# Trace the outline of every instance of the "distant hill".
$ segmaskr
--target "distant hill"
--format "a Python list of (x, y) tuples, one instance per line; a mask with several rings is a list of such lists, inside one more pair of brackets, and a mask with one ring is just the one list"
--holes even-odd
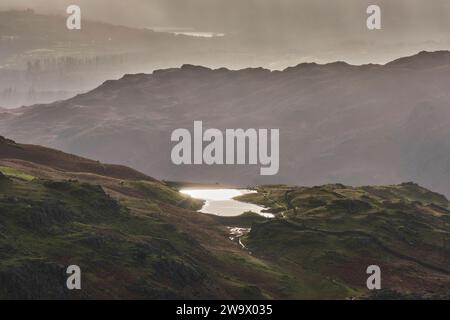
[[(435, 191), (450, 195), (450, 178), (448, 169), (450, 161), (450, 119), (448, 91), (450, 80), (450, 53), (446, 51), (424, 52), (383, 65), (352, 66), (342, 62), (321, 65), (313, 63), (303, 64), (280, 71), (271, 71), (263, 69), (245, 69), (234, 71), (222, 68), (214, 70), (199, 66), (185, 65), (180, 68), (158, 70), (151, 74), (126, 75), (119, 80), (109, 81), (89, 92), (64, 101), (30, 107), (19, 114), (0, 117), (0, 133), (20, 141), (44, 145), (91, 158), (130, 166), (160, 179), (209, 183), (250, 184), (283, 183), (310, 185), (341, 183), (353, 185), (394, 184), (406, 181), (414, 181)], [(203, 120), (205, 128), (279, 128), (281, 136), (280, 174), (273, 177), (260, 177), (258, 167), (236, 166), (187, 166), (177, 167), (171, 164), (170, 155), (171, 148), (170, 137), (172, 130), (179, 128), (192, 129), (194, 120)]]

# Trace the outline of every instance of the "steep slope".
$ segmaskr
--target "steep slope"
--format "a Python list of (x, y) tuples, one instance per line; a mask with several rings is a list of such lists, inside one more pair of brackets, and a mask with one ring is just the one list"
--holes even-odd
[[(0, 120), (0, 132), (21, 141), (40, 144), (104, 161), (124, 164), (163, 179), (189, 181), (251, 184), (282, 183), (309, 185), (339, 182), (353, 185), (376, 184), (393, 184), (405, 181), (414, 181), (441, 193), (450, 194), (448, 167), (450, 159), (448, 92), (450, 80), (450, 52), (422, 53), (384, 65), (353, 66), (343, 63), (334, 63), (325, 65), (303, 64), (281, 71), (272, 72), (262, 69), (247, 69), (234, 71), (186, 65), (179, 69), (160, 70), (150, 74), (128, 75), (117, 81), (108, 81), (93, 91), (68, 100), (46, 105), (37, 105)], [(171, 147), (170, 136), (173, 129), (184, 128), (192, 130), (193, 120), (203, 120), (205, 128), (280, 128), (280, 173), (274, 177), (260, 177), (258, 166), (173, 166), (170, 157)]]

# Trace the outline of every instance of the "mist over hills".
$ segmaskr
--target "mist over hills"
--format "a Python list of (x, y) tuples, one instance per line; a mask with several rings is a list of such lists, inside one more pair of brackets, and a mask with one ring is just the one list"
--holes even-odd
[(66, 16), (38, 14), (31, 9), (21, 11), (0, 11), (0, 98), (2, 107), (14, 107), (39, 103), (45, 103), (68, 98), (76, 94), (90, 90), (108, 79), (118, 78), (125, 73), (150, 72), (157, 68), (162, 68), (180, 64), (179, 59), (197, 56), (207, 62), (208, 58), (198, 52), (199, 46), (207, 51), (215, 39), (196, 38), (145, 29), (139, 29), (87, 20), (83, 20), (82, 29), (73, 31), (66, 28)]
[[(424, 52), (383, 65), (352, 66), (342, 62), (321, 65), (312, 63), (300, 65), (280, 71), (271, 71), (260, 68), (233, 71), (223, 68), (214, 70), (192, 65), (156, 71), (151, 74), (126, 75), (119, 80), (109, 81), (89, 92), (67, 100), (45, 105), (35, 105), (15, 114), (0, 114), (0, 133), (21, 142), (40, 144), (102, 161), (130, 166), (159, 179), (240, 184), (286, 183), (300, 185), (313, 185), (338, 182), (352, 185), (389, 184), (413, 181), (440, 193), (450, 195), (450, 125), (450, 113), (448, 109), (450, 74), (450, 53), (446, 51), (435, 52)], [(205, 128), (280, 128), (280, 173), (273, 177), (260, 177), (258, 166), (175, 166), (171, 164), (170, 152), (173, 145), (170, 141), (171, 132), (178, 128), (192, 129), (194, 120), (202, 120)]]
[[(117, 1), (102, 2), (97, 0), (82, 2), (82, 29), (69, 31), (66, 27), (66, 8), (68, 4), (60, 1), (41, 3), (26, 1), (0, 4), (0, 10), (23, 8), (18, 11), (0, 11), (0, 106), (10, 108), (65, 99), (90, 90), (106, 80), (119, 78), (124, 74), (143, 72), (150, 73), (157, 69), (179, 67), (183, 64), (203, 65), (212, 68), (226, 67), (230, 69), (239, 69), (259, 66), (273, 70), (280, 70), (298, 63), (313, 61), (323, 63), (341, 60), (357, 64), (372, 62), (381, 63), (424, 50), (450, 49), (450, 41), (446, 32), (448, 6), (444, 3), (416, 1), (416, 5), (431, 7), (440, 13), (440, 19), (430, 18), (427, 12), (418, 12), (412, 15), (387, 1), (383, 5), (383, 29), (371, 32), (366, 29), (366, 4), (359, 2), (332, 5), (326, 1), (291, 1), (278, 3), (238, 4), (243, 6), (242, 10), (237, 10), (227, 2), (201, 3), (194, 1), (184, 1), (169, 5), (166, 1), (156, 3), (148, 1), (136, 3), (140, 9), (133, 13), (123, 9), (131, 4)], [(175, 31), (186, 30), (196, 34), (204, 32), (220, 33), (225, 36), (209, 38), (172, 33)], [(161, 12), (159, 20), (150, 13)], [(399, 16), (404, 18), (403, 24), (398, 24)], [(311, 20), (311, 12), (319, 16)], [(171, 18), (167, 10), (178, 17)]]

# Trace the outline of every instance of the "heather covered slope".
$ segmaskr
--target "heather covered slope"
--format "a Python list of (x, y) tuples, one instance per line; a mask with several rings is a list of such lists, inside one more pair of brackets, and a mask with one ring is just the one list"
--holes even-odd
[[(448, 93), (450, 80), (450, 52), (424, 52), (383, 65), (353, 66), (340, 62), (323, 65), (311, 63), (273, 72), (264, 69), (216, 70), (188, 65), (179, 68), (162, 70), (149, 74), (127, 75), (116, 81), (108, 81), (96, 89), (68, 100), (28, 108), (20, 114), (0, 115), (0, 133), (18, 140), (47, 146), (107, 162), (124, 164), (161, 179), (212, 183), (253, 184), (280, 183), (315, 185), (330, 183), (343, 183), (352, 185), (395, 184), (405, 181), (414, 181), (435, 191), (448, 195), (450, 189), (448, 165), (450, 158)], [(170, 135), (174, 129), (185, 128), (192, 130), (194, 120), (202, 120), (206, 128), (280, 128), (280, 173), (273, 177), (260, 177), (258, 166), (172, 166)]]

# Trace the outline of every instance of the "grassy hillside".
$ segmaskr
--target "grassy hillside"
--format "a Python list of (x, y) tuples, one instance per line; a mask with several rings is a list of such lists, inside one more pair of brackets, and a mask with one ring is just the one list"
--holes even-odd
[[(272, 220), (250, 213), (231, 218), (218, 217), (195, 212), (203, 203), (181, 194), (169, 185), (124, 167), (110, 166), (41, 147), (17, 144), (11, 140), (0, 139), (0, 299), (79, 299), (109, 298), (138, 299), (198, 298), (217, 299), (281, 299), (412, 298), (449, 298), (450, 278), (450, 205), (446, 198), (411, 183), (394, 186), (353, 188), (341, 185), (329, 185), (311, 188), (273, 185), (258, 188), (258, 193), (243, 196), (239, 199), (263, 205), (277, 216)], [(366, 267), (373, 263), (382, 267), (382, 291), (374, 293), (366, 289)], [(82, 291), (68, 291), (65, 286), (65, 269), (72, 264), (80, 265), (82, 272)]]
[[(0, 281), (2, 285), (0, 291), (0, 298), (68, 298), (72, 296), (63, 287), (64, 266), (72, 264), (80, 265), (85, 272), (83, 290), (76, 297), (94, 298), (141, 297), (190, 297), (186, 292), (166, 286), (157, 268), (167, 272), (180, 273), (176, 283), (181, 287), (189, 288), (192, 284), (199, 285), (199, 291), (203, 290), (203, 294), (209, 291), (207, 283), (202, 283), (206, 274), (205, 270), (194, 263), (196, 255), (205, 255), (200, 247), (187, 235), (179, 231), (173, 226), (157, 219), (153, 215), (160, 213), (157, 196), (144, 203), (139, 215), (132, 213), (133, 205), (125, 206), (108, 195), (100, 186), (76, 181), (56, 181), (36, 179), (23, 179), (26, 173), (17, 174), (18, 171), (1, 167), (3, 174), (0, 184), (0, 206), (1, 226), (0, 249)], [(161, 186), (152, 187), (155, 192), (170, 193)], [(165, 281), (169, 281), (170, 277), (167, 273)]]
[[(412, 183), (406, 183), (401, 185), (357, 188), (340, 185), (331, 185), (309, 188), (282, 186), (273, 186), (261, 187), (258, 194), (248, 194), (239, 199), (268, 206), (279, 212), (276, 219), (260, 224), (255, 224), (243, 241), (246, 247), (257, 255), (282, 265), (299, 275), (311, 273), (340, 285), (357, 291), (357, 295), (388, 298), (405, 297), (428, 298), (449, 298), (450, 278), (450, 204), (444, 196), (432, 192)], [(382, 270), (382, 286), (384, 291), (369, 295), (365, 289), (367, 265), (379, 265)]]
[[(21, 145), (3, 138), (0, 147), (0, 284), (0, 299), (44, 299), (71, 299), (116, 298), (157, 299), (180, 298), (189, 299), (204, 298), (251, 299), (284, 297), (278, 288), (286, 283), (285, 274), (268, 263), (253, 256), (228, 239), (229, 230), (210, 216), (196, 213), (203, 203), (185, 196), (163, 183), (148, 177), (140, 180), (114, 178), (132, 169), (98, 164), (107, 168), (104, 176), (98, 173), (62, 170), (63, 167), (83, 168), (83, 164), (88, 160), (35, 146)], [(80, 265), (82, 272), (82, 291), (70, 291), (65, 288), (65, 268), (73, 264)], [(41, 163), (43, 152), (48, 160), (57, 154), (61, 161)], [(19, 158), (11, 158), (10, 148), (20, 149)]]

